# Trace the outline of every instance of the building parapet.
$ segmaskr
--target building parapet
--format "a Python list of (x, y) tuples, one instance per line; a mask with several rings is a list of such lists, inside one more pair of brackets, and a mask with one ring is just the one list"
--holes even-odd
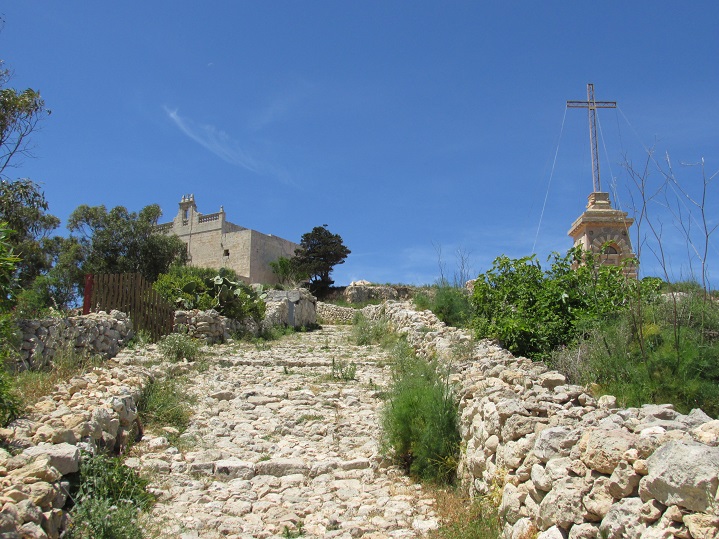
[(200, 223), (204, 223), (208, 222), (217, 221), (221, 219), (222, 212), (218, 212), (213, 214), (201, 215), (199, 216), (198, 221)]

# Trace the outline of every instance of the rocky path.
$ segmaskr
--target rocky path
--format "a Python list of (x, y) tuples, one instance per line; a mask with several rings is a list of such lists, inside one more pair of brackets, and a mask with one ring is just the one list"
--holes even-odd
[[(384, 353), (380, 348), (349, 345), (348, 327), (328, 326), (318, 331), (291, 335), (261, 348), (249, 344), (214, 347), (209, 370), (199, 375), (188, 391), (197, 397), (196, 411), (178, 447), (170, 447), (160, 433), (148, 433), (127, 463), (145, 470), (152, 479), (152, 488), (160, 496), (152, 515), (161, 537), (202, 538), (334, 537), (341, 538), (419, 537), (438, 525), (432, 497), (378, 456), (378, 413), (382, 403), (381, 394), (389, 376)], [(353, 362), (356, 366), (355, 380), (344, 380), (352, 376)]]

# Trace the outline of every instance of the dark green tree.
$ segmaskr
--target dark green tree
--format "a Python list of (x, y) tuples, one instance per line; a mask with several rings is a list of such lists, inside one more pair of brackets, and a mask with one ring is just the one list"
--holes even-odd
[(128, 211), (125, 207), (117, 206), (108, 212), (104, 205), (91, 207), (84, 204), (75, 209), (69, 218), (67, 226), (82, 252), (80, 267), (81, 274), (94, 273), (115, 273), (138, 272), (151, 281), (155, 281), (159, 274), (167, 272), (170, 266), (175, 262), (184, 263), (186, 259), (186, 246), (178, 237), (161, 233), (157, 230), (156, 225), (161, 215), (160, 207), (156, 204), (145, 206), (139, 213)]
[(0, 220), (8, 224), (7, 240), (16, 255), (21, 259), (17, 266), (17, 277), (20, 286), (27, 287), (40, 275), (48, 271), (57, 252), (57, 240), (49, 237), (50, 232), (57, 228), (60, 222), (58, 218), (47, 213), (48, 205), (44, 195), (37, 184), (28, 179), (20, 179), (15, 181), (0, 180)]
[(314, 294), (322, 296), (334, 282), (329, 276), (334, 266), (343, 263), (351, 252), (343, 243), (341, 236), (331, 233), (325, 225), (314, 227), (312, 231), (304, 234), (301, 239), (300, 248), (295, 251), (295, 255), (292, 259), (292, 263), (297, 273), (309, 276), (310, 282), (310, 289)]
[(21, 91), (7, 87), (11, 74), (0, 59), (0, 221), (6, 222), (8, 230), (6, 239), (15, 253), (21, 260), (16, 269), (18, 281), (21, 286), (28, 286), (36, 277), (49, 269), (52, 259), (52, 254), (44, 243), (49, 233), (59, 225), (59, 219), (47, 213), (48, 206), (44, 196), (37, 184), (28, 179), (9, 180), (7, 170), (21, 165), (21, 157), (31, 155), (30, 136), (37, 128), (42, 119), (49, 113), (38, 91), (29, 88)]

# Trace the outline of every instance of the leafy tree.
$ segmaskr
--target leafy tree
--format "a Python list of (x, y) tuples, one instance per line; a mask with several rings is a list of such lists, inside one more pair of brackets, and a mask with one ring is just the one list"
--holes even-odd
[(12, 162), (15, 157), (21, 155), (30, 155), (29, 137), (37, 127), (39, 122), (51, 112), (45, 108), (45, 103), (38, 91), (29, 88), (23, 91), (5, 87), (10, 79), (10, 70), (4, 67), (0, 60), (0, 177), (7, 177), (4, 169), (20, 164), (16, 162)]
[(37, 184), (28, 179), (21, 179), (14, 181), (0, 180), (0, 220), (6, 222), (8, 227), (7, 240), (21, 260), (17, 266), (19, 286), (28, 287), (36, 277), (50, 269), (54, 257), (57, 253), (58, 240), (49, 238), (49, 233), (61, 223), (58, 218), (47, 213), (48, 205), (44, 195)]
[(272, 271), (277, 277), (281, 285), (294, 285), (306, 279), (307, 275), (300, 272), (293, 262), (293, 260), (289, 258), (280, 256), (277, 260), (269, 262), (269, 265)]
[(138, 272), (152, 282), (175, 262), (185, 263), (186, 257), (186, 246), (178, 237), (161, 233), (155, 227), (161, 215), (160, 207), (155, 204), (144, 207), (139, 213), (131, 212), (121, 206), (117, 206), (108, 212), (104, 205), (91, 207), (84, 204), (75, 209), (68, 219), (68, 228), (71, 232), (71, 236), (81, 251), (79, 268), (82, 274), (91, 273), (115, 273)]
[(75, 305), (82, 292), (82, 286), (84, 279), (80, 266), (83, 261), (83, 254), (82, 247), (75, 238), (65, 238), (57, 236), (46, 241), (54, 255), (52, 268), (45, 273), (36, 277), (32, 283), (18, 294), (15, 312), (18, 316), (25, 318), (36, 318), (44, 316), (49, 307), (59, 310), (65, 310)]
[(4, 426), (20, 414), (20, 402), (14, 391), (12, 381), (4, 367), (6, 362), (11, 361), (15, 350), (19, 349), (16, 332), (17, 328), (12, 316), (8, 311), (13, 301), (13, 296), (16, 289), (16, 271), (15, 267), (19, 260), (12, 252), (12, 247), (6, 239), (7, 231), (0, 223), (0, 426)]
[(296, 272), (310, 276), (310, 289), (313, 293), (321, 295), (335, 282), (329, 277), (334, 265), (342, 264), (351, 252), (343, 243), (342, 238), (337, 234), (333, 234), (327, 229), (327, 225), (314, 227), (312, 231), (303, 235), (300, 244), (300, 248), (296, 250), (292, 262)]
[(7, 240), (21, 260), (17, 267), (19, 281), (21, 286), (27, 286), (39, 275), (50, 268), (52, 255), (48, 256), (47, 246), (43, 244), (47, 234), (59, 226), (59, 219), (46, 213), (48, 206), (43, 193), (35, 183), (28, 179), (9, 181), (7, 169), (17, 167), (21, 162), (17, 157), (31, 155), (30, 135), (34, 132), (41, 120), (50, 113), (38, 91), (29, 88), (22, 91), (7, 87), (11, 74), (0, 59), (0, 220), (7, 223), (8, 230)]

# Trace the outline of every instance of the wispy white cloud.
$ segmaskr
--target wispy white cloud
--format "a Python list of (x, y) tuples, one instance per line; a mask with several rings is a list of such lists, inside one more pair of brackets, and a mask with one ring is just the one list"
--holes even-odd
[(301, 82), (297, 84), (281, 93), (273, 95), (265, 107), (258, 110), (250, 117), (249, 124), (249, 128), (256, 131), (260, 130), (283, 119), (294, 110), (296, 109), (298, 104), (305, 100), (314, 86), (306, 82)]
[(274, 177), (286, 184), (293, 183), (287, 171), (280, 166), (257, 158), (246, 150), (240, 142), (232, 138), (224, 131), (208, 124), (198, 124), (189, 118), (181, 116), (177, 110), (164, 106), (164, 110), (168, 117), (182, 133), (227, 163), (241, 167), (255, 174)]

